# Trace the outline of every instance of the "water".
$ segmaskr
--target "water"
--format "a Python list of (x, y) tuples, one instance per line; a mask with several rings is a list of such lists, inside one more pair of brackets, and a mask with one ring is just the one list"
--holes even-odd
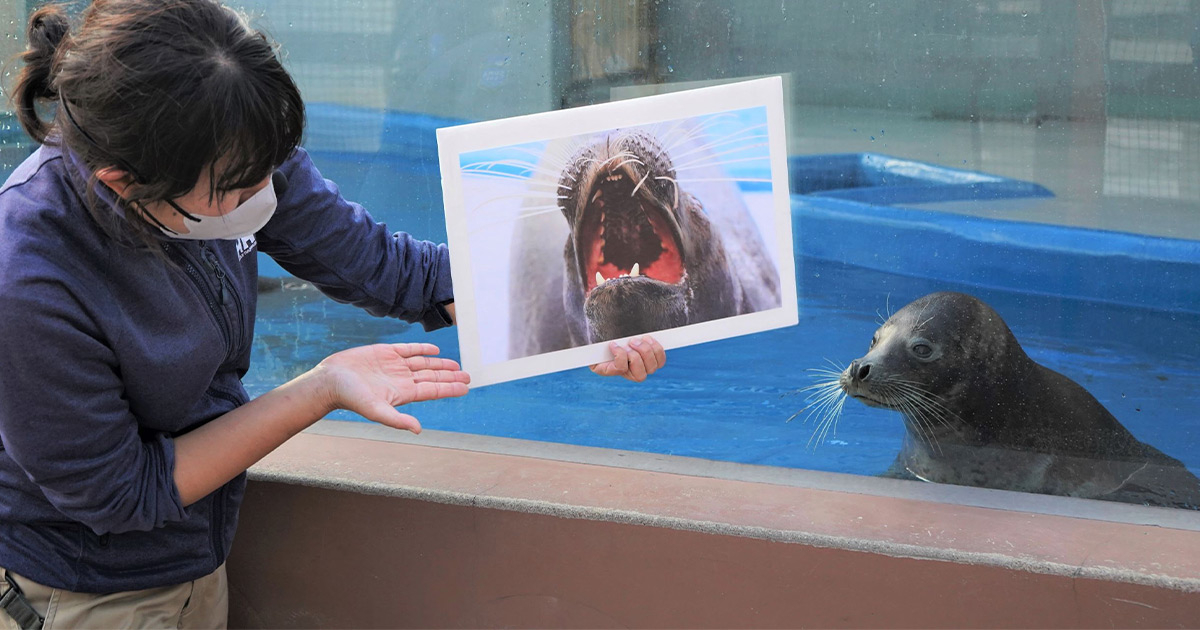
[[(621, 449), (738, 462), (872, 475), (887, 469), (904, 439), (899, 414), (848, 401), (839, 423), (822, 444), (808, 447), (815, 425), (787, 419), (806, 404), (796, 390), (814, 382), (808, 369), (828, 366), (827, 359), (843, 365), (864, 354), (881, 317), (928, 292), (947, 290), (970, 292), (991, 305), (1005, 318), (1031, 358), (1076, 380), (1095, 395), (1135, 435), (1200, 471), (1200, 387), (1200, 369), (1194, 360), (1200, 316), (1008, 292), (875, 271), (841, 263), (798, 257), (799, 324), (794, 327), (668, 351), (668, 366), (642, 384), (598, 377), (583, 369), (481, 388), (460, 399), (418, 403), (405, 408), (430, 429)], [(454, 328), (430, 333), (397, 321), (372, 318), (352, 307), (335, 304), (309, 289), (261, 295), (253, 366), (245, 385), (256, 395), (306, 369), (337, 349), (363, 343), (424, 340), (440, 345), (444, 355), (458, 358), (458, 345)], [(334, 419), (361, 420), (352, 414), (339, 412)]]

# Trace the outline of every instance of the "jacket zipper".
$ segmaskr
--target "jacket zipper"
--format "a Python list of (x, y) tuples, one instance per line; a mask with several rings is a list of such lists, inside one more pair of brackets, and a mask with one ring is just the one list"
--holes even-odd
[[(228, 278), (215, 253), (206, 242), (201, 242), (201, 255), (216, 277), (219, 286), (218, 301), (223, 305), (227, 300), (231, 300), (235, 308), (236, 317), (230, 330), (230, 340), (229, 353), (225, 359), (228, 360), (233, 357), (241, 343), (243, 335), (239, 334), (242, 330), (244, 316), (241, 301), (236, 291), (232, 289), (232, 283)], [(237, 343), (233, 343), (235, 334)]]
[(232, 340), (228, 322), (223, 313), (220, 305), (208, 285), (204, 280), (202, 272), (196, 268), (183, 250), (170, 243), (163, 243), (163, 249), (175, 258), (178, 262), (182, 263), (185, 272), (200, 291), (217, 323), (227, 348), (227, 355), (232, 352)]
[[(183, 249), (169, 243), (163, 243), (163, 249), (181, 263), (187, 275), (199, 289), (217, 322), (227, 349), (226, 361), (234, 353), (230, 325), (223, 312), (222, 306), (231, 293), (227, 288), (224, 271), (215, 260), (215, 255), (201, 242), (202, 256), (218, 278), (220, 291), (215, 297), (200, 272)], [(210, 538), (214, 560), (220, 563), (223, 559), (224, 504), (225, 486), (223, 485), (213, 493), (212, 519), (210, 525)], [(241, 303), (236, 302), (240, 323), (241, 311)], [(221, 393), (209, 388), (212, 392), (222, 398), (228, 398)]]

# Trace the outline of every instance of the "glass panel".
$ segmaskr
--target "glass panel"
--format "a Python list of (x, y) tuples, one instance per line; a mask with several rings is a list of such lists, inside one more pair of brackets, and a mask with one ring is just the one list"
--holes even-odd
[[(240, 4), (280, 43), (309, 106), (305, 145), (326, 177), (388, 225), (432, 241), (446, 240), (434, 130), (442, 126), (602, 102), (667, 89), (773, 74), (785, 75), (800, 311), (798, 327), (670, 351), (668, 367), (641, 385), (601, 378), (580, 370), (479, 389), (463, 399), (412, 406), (426, 428), (868, 475), (892, 473), (958, 483), (1194, 507), (1200, 486), (1187, 470), (1200, 471), (1200, 177), (1200, 6), (1189, 0), (780, 1), (694, 0), (490, 0), (465, 4), (391, 0), (246, 0)], [(455, 330), (430, 333), (326, 300), (300, 280), (264, 281), (249, 389), (260, 394), (340, 348), (373, 341), (430, 340), (457, 356)], [(991, 344), (961, 347), (948, 334), (963, 320), (944, 301), (904, 312), (904, 305), (940, 290), (971, 294), (994, 309), (993, 321), (970, 324), (964, 331), (993, 341), (1002, 337), (1001, 317), (1031, 360), (1062, 375), (1024, 375)], [(10, 169), (30, 148), (6, 121), (0, 158)], [(873, 408), (828, 384), (845, 375), (853, 391), (906, 412)], [(11, 32), (0, 44), (13, 50), (25, 12), (7, 2)], [(875, 330), (893, 314), (900, 318), (878, 347), (892, 350), (867, 354)], [(908, 381), (883, 389), (857, 382), (888, 377)], [(282, 269), (263, 257), (263, 276), (282, 279)]]

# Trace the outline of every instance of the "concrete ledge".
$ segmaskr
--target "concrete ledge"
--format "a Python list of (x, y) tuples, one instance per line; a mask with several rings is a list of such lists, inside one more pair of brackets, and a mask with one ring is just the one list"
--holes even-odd
[[(388, 430), (393, 442), (319, 433), (378, 435), (381, 428), (357, 423), (321, 423), (314, 432), (298, 436), (255, 467), (230, 570), (234, 625), (249, 627), (450, 627), (502, 625), (574, 627), (1007, 626), (1195, 626), (1200, 623), (1200, 516), (1178, 511), (800, 471), (791, 471), (608, 451), (499, 440), (494, 450), (548, 449), (553, 458), (482, 451), (493, 438), (423, 434), (412, 439)], [(999, 508), (906, 497), (940, 489)], [(635, 467), (565, 461), (570, 454), (632, 461)], [(475, 446), (477, 450), (415, 444), (421, 440)], [(319, 597), (310, 584), (317, 576), (331, 593)], [(1060, 513), (1023, 509), (1041, 504)]]

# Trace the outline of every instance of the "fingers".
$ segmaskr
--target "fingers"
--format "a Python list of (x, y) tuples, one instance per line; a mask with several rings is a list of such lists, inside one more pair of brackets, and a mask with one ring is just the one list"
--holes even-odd
[(411, 373), (413, 381), (419, 383), (423, 382), (446, 383), (460, 383), (469, 384), (471, 380), (469, 373), (456, 369), (452, 370), (422, 370)]
[(665, 352), (660, 343), (656, 340), (649, 336), (645, 336), (639, 339), (632, 339), (629, 344), (640, 356), (646, 369), (647, 375), (651, 374), (661, 367), (665, 362)]
[(635, 352), (629, 352), (627, 356), (628, 365), (628, 369), (622, 376), (634, 382), (643, 382), (648, 375), (647, 368), (638, 340), (632, 340), (630, 345), (634, 347)]
[(411, 402), (418, 402), (439, 399), (465, 396), (469, 392), (469, 388), (465, 382), (420, 382), (416, 384), (416, 390), (413, 398)]
[(400, 412), (392, 406), (379, 401), (363, 413), (364, 417), (372, 421), (397, 429), (410, 431), (415, 434), (419, 434), (422, 430), (419, 422), (414, 416)]
[(609, 342), (609, 348), (614, 356), (613, 360), (605, 364), (601, 364), (602, 369), (605, 369), (605, 375), (615, 375), (627, 373), (629, 369), (629, 354), (627, 350), (615, 342)]
[(651, 336), (644, 336), (640, 338), (631, 339), (629, 343), (632, 351), (627, 350), (615, 342), (610, 342), (609, 347), (614, 357), (612, 361), (597, 364), (590, 366), (591, 371), (602, 376), (612, 376), (619, 375), (635, 382), (641, 382), (664, 365), (666, 361), (664, 346)]
[(394, 350), (402, 356), (408, 358), (420, 355), (436, 355), (440, 353), (440, 349), (436, 345), (429, 343), (396, 343), (394, 344), (389, 344)]
[(642, 338), (650, 344), (652, 353), (655, 358), (657, 365), (656, 369), (665, 366), (666, 361), (665, 350), (661, 343), (652, 337), (648, 336)]
[(454, 360), (437, 357), (417, 356), (411, 356), (404, 359), (405, 365), (413, 372), (428, 370), (451, 371), (457, 371), (461, 370), (460, 364)]

